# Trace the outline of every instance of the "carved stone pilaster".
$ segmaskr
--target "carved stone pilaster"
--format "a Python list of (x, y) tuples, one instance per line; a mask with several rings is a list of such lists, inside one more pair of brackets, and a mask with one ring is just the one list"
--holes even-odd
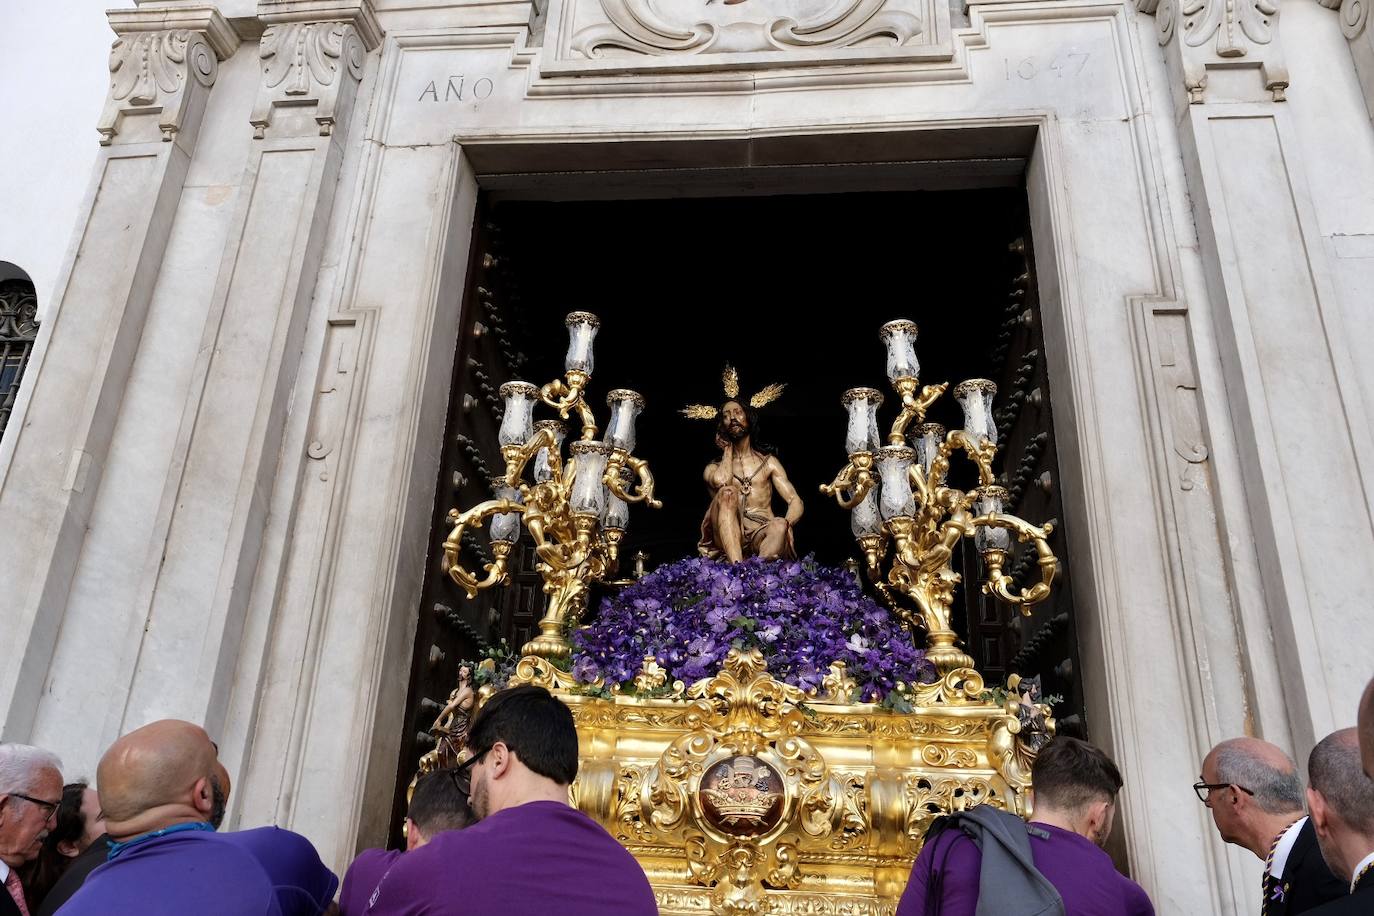
[(1278, 37), (1279, 0), (1137, 0), (1138, 9), (1155, 15), (1158, 39), (1173, 69), (1181, 76), (1183, 90), (1190, 105), (1205, 102), (1209, 74), (1219, 71), (1258, 70), (1263, 87), (1274, 101), (1283, 101), (1289, 80)]
[(264, 139), (278, 109), (313, 107), (312, 117), (320, 136), (330, 136), (349, 110), (362, 72), (366, 53), (380, 43), (381, 32), (368, 0), (263, 0), (259, 8), (259, 19), (267, 26), (261, 41), (262, 80), (250, 119), (256, 139)]
[[(1342, 33), (1348, 41), (1352, 58), (1370, 117), (1374, 120), (1374, 31), (1369, 28), (1372, 0), (1340, 0), (1338, 10)], [(1322, 4), (1336, 8), (1336, 0), (1328, 0)]]
[(147, 7), (109, 12), (109, 21), (118, 37), (112, 47), (109, 64), (111, 76), (109, 92), (97, 126), (101, 145), (111, 146), (127, 118), (138, 116), (154, 116), (163, 141), (171, 142), (187, 121), (200, 115), (208, 92), (216, 78), (218, 61), (231, 56), (240, 41), (214, 6), (169, 8)]

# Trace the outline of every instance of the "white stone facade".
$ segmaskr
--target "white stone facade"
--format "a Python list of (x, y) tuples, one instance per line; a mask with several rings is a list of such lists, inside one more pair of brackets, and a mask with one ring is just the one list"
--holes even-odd
[(995, 163), (1025, 165), (1052, 380), (1091, 733), (1122, 765), (1126, 857), (1162, 913), (1250, 913), (1259, 863), (1222, 844), (1189, 787), (1211, 742), (1257, 733), (1304, 756), (1317, 738), (1351, 721), (1374, 647), (1374, 362), (1367, 359), (1374, 292), (1374, 39), (1362, 0), (1329, 9), (1311, 0), (970, 0), (965, 18), (937, 0), (752, 0), (730, 5), (623, 0), (496, 0), (207, 0), (149, 3), (109, 14), (117, 39), (92, 185), (0, 455), (0, 605), (3, 738), (45, 744), (86, 769), (118, 733), (168, 714), (206, 722), (235, 778), (234, 818), (304, 831), (336, 867), (386, 833), (456, 329), (478, 188), (519, 186), (522, 174), (605, 170), (606, 193), (636, 194), (646, 168), (679, 183), (790, 180), (815, 164), (846, 163), (852, 181), (901, 161), (930, 186), (976, 182)]

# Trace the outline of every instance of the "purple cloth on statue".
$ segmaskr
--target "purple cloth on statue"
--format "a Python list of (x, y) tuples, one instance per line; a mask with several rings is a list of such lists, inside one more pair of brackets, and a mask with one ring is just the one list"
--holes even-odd
[(499, 914), (511, 916), (657, 916), (656, 902), (642, 868), (623, 847), (590, 817), (560, 802), (540, 801), (502, 810), (462, 830), (441, 833), (424, 846), (402, 855), (381, 880), (369, 914)]
[(246, 851), (225, 843), (218, 834), (207, 832), (179, 832), (137, 843), (120, 853), (119, 857), (96, 868), (76, 893), (57, 912), (63, 916), (111, 916), (115, 914), (139, 914), (143, 916), (183, 916), (189, 912), (209, 916), (282, 916), (270, 877), (256, 859)]
[(404, 853), (396, 850), (368, 849), (360, 853), (348, 868), (344, 876), (339, 897), (339, 908), (341, 916), (360, 916), (367, 912), (371, 896), (383, 877)]
[(324, 865), (312, 843), (300, 834), (273, 826), (218, 834), (223, 841), (244, 850), (254, 857), (267, 873), (275, 888), (283, 916), (319, 916), (331, 902), (338, 887), (338, 878)]
[[(1064, 902), (1066, 916), (1153, 916), (1154, 908), (1141, 886), (1117, 872), (1109, 855), (1085, 837), (1050, 825), (1037, 823), (1033, 826), (1048, 833), (1048, 837), (1029, 835), (1034, 865), (1059, 892)], [(979, 892), (981, 853), (974, 841), (957, 829), (946, 829), (925, 845), (917, 859), (896, 916), (924, 916), (927, 912), (948, 916), (974, 916)], [(931, 886), (938, 887), (939, 900), (927, 900)]]

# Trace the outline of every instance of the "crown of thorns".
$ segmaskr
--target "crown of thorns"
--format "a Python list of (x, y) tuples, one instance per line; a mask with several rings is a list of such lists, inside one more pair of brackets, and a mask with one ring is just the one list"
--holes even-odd
[[(748, 403), (753, 409), (760, 409), (780, 397), (786, 387), (786, 383), (774, 383), (764, 387), (750, 397)], [(720, 413), (720, 408), (711, 405), (691, 404), (679, 411), (685, 416), (692, 419), (709, 420), (716, 419)], [(734, 400), (739, 398), (739, 378), (737, 370), (727, 364), (722, 375), (722, 385), (725, 396), (729, 399)]]

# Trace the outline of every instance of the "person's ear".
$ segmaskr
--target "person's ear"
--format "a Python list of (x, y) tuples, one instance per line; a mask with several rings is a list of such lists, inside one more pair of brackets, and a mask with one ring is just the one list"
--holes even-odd
[(508, 747), (502, 742), (496, 742), (488, 753), (490, 775), (492, 779), (500, 779), (509, 771), (513, 760), (513, 756)]
[(406, 823), (406, 850), (411, 851), (424, 845), (427, 841), (422, 829), (413, 819), (407, 818)]
[(1327, 836), (1329, 832), (1330, 810), (1323, 796), (1313, 788), (1307, 787), (1306, 792), (1309, 814), (1314, 828), (1319, 836)]
[(1088, 838), (1099, 844), (1105, 837), (1110, 828), (1110, 821), (1112, 802), (1107, 799), (1099, 799), (1090, 803), (1087, 810), (1087, 821), (1086, 828)]
[(207, 821), (214, 810), (214, 792), (208, 775), (197, 780), (192, 787), (191, 803), (197, 812), (206, 816)]
[(74, 858), (78, 856), (81, 851), (75, 842), (69, 841), (61, 841), (56, 845), (56, 849), (60, 855), (69, 858)]

